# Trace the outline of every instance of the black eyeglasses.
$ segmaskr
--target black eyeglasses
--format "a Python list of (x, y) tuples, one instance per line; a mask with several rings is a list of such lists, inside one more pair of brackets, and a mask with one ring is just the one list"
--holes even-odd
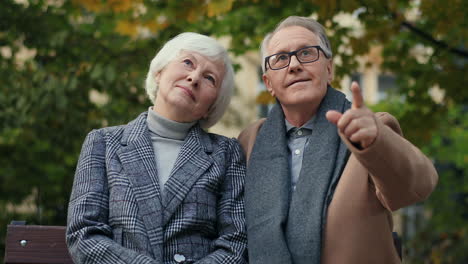
[(271, 70), (279, 70), (288, 67), (290, 63), (292, 55), (295, 55), (297, 59), (300, 63), (309, 63), (314, 62), (318, 60), (320, 51), (324, 53), (325, 57), (328, 58), (323, 49), (319, 46), (308, 46), (294, 51), (288, 52), (282, 52), (271, 55), (265, 58), (265, 70), (268, 70), (267, 64)]

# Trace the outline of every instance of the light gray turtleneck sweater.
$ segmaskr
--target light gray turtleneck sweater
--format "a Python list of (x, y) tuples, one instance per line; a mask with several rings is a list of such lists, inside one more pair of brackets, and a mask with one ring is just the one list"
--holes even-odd
[(182, 123), (171, 120), (164, 117), (155, 112), (151, 106), (148, 110), (147, 122), (155, 155), (157, 171), (161, 193), (164, 193), (164, 186), (168, 179), (173, 168), (183, 143), (190, 129), (196, 122), (186, 123)]

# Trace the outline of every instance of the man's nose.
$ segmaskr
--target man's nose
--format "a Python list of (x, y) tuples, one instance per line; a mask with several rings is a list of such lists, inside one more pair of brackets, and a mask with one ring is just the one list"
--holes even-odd
[(289, 71), (292, 72), (299, 70), (302, 70), (302, 65), (297, 58), (296, 55), (293, 55), (292, 57), (291, 55), (289, 67)]

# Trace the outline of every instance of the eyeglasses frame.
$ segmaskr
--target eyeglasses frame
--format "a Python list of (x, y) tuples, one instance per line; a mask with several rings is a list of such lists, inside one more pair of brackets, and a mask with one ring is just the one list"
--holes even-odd
[[(281, 52), (270, 55), (266, 57), (265, 58), (264, 64), (265, 68), (265, 73), (269, 68), (272, 70), (280, 70), (289, 66), (293, 55), (297, 57), (296, 58), (301, 64), (316, 62), (315, 61), (319, 60), (320, 56), (320, 50), (324, 54), (325, 58), (329, 59), (329, 58), (321, 46), (317, 45), (312, 45), (314, 46), (306, 46), (297, 50), (289, 52)], [(303, 62), (296, 56), (298, 52), (304, 49), (308, 49), (309, 48), (316, 48), (318, 51), (318, 55), (316, 59), (311, 61)], [(288, 64), (280, 68), (274, 69), (270, 66), (269, 59), (273, 56), (279, 55), (280, 54), (286, 54), (289, 56), (289, 60)]]

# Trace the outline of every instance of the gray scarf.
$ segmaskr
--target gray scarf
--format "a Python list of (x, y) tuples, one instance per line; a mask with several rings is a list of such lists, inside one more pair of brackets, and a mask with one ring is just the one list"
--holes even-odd
[(249, 250), (249, 263), (303, 264), (320, 263), (322, 239), (328, 206), (331, 201), (336, 186), (349, 156), (349, 151), (339, 137), (336, 126), (328, 121), (325, 116), (327, 110), (335, 110), (343, 112), (350, 108), (350, 102), (346, 100), (344, 94), (328, 86), (327, 93), (318, 109), (314, 123), (314, 128), (304, 152), (302, 167), (296, 189), (289, 200), (290, 182), (290, 170), (288, 162), (289, 156), (286, 139), (286, 129), (284, 123), (284, 114), (280, 105), (276, 103), (258, 134), (251, 155), (247, 172), (245, 192), (245, 204)]

